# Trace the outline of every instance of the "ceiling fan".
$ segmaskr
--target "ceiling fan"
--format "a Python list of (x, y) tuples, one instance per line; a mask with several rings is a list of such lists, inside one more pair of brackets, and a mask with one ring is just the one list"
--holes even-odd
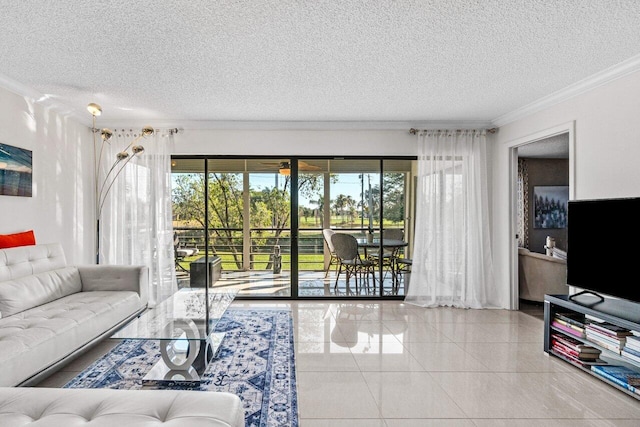
[[(272, 169), (277, 168), (279, 173), (283, 175), (290, 175), (291, 167), (290, 162), (286, 161), (279, 162), (259, 162), (267, 168), (264, 169)], [(298, 163), (298, 170), (302, 172), (319, 171), (323, 169), (319, 166), (311, 165), (303, 161), (299, 160)]]

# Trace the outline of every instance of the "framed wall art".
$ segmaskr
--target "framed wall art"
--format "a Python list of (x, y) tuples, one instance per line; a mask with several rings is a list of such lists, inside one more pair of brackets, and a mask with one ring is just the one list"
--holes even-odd
[(32, 151), (0, 143), (0, 195), (13, 196), (32, 197)]
[(567, 215), (569, 195), (569, 186), (534, 186), (534, 228), (543, 229), (557, 229), (566, 228), (567, 224)]

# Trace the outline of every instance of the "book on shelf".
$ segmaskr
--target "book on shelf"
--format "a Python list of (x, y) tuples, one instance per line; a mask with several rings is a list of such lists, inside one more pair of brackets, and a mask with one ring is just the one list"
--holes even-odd
[(588, 323), (596, 322), (599, 323), (605, 322), (604, 320), (593, 315), (589, 314), (585, 314), (585, 321)]
[(585, 361), (599, 359), (600, 353), (587, 352), (583, 352), (577, 351), (566, 346), (560, 342), (556, 340), (552, 340), (552, 348), (572, 357)]
[(582, 314), (574, 312), (557, 312), (554, 317), (556, 319), (581, 328), (584, 328), (585, 324), (585, 318)]
[(597, 345), (615, 353), (620, 354), (621, 349), (621, 345), (619, 344), (614, 344), (610, 342), (604, 340), (600, 340), (599, 338), (592, 336), (587, 335), (586, 339), (591, 342)]
[(568, 334), (582, 338), (586, 337), (585, 336), (585, 332), (577, 330), (571, 327), (569, 327), (561, 323), (554, 319), (552, 323), (552, 326)]
[(579, 353), (587, 353), (600, 354), (601, 350), (597, 349), (578, 340), (570, 336), (565, 335), (558, 332), (551, 333), (552, 341), (556, 341), (565, 346)]
[(586, 330), (585, 335), (587, 338), (592, 337), (601, 341), (605, 342), (622, 347), (625, 343), (625, 341), (624, 340), (616, 339), (613, 338), (590, 330)]
[(585, 329), (586, 338), (593, 337), (601, 341), (607, 342), (613, 345), (616, 345), (620, 347), (624, 346), (626, 342), (626, 337), (616, 337), (609, 335), (603, 333), (598, 330), (591, 328), (588, 325)]
[(630, 347), (628, 341), (627, 344), (623, 347), (623, 351), (624, 350), (636, 356), (636, 357), (640, 357), (640, 350), (637, 349), (633, 347)]
[(557, 347), (552, 347), (551, 349), (552, 353), (573, 364), (577, 366), (582, 368), (589, 369), (595, 365), (607, 365), (607, 362), (599, 358), (595, 359), (589, 360), (580, 359), (568, 353), (564, 352), (561, 348)]
[(601, 332), (601, 333), (615, 337), (626, 337), (632, 335), (631, 331), (629, 329), (625, 328), (606, 322), (593, 322), (588, 324), (587, 328)]
[(627, 336), (626, 339), (626, 344), (631, 347), (634, 348), (638, 349), (640, 352), (640, 338), (634, 335), (632, 336)]
[(563, 325), (574, 329), (582, 333), (584, 330), (584, 326), (579, 326), (573, 323), (571, 323), (559, 318), (555, 318), (554, 321), (559, 323)]
[(622, 387), (627, 389), (632, 392), (640, 394), (640, 372), (635, 371), (625, 366), (615, 365), (609, 365), (605, 366), (601, 365), (591, 365), (591, 371), (605, 378), (606, 378)]
[(630, 352), (630, 351), (626, 346), (622, 349), (621, 354), (621, 355), (629, 359), (638, 363), (640, 363), (640, 355)]
[(637, 354), (635, 355), (640, 356), (640, 348), (634, 345), (630, 345), (629, 342), (626, 342), (624, 348), (626, 349), (632, 353)]

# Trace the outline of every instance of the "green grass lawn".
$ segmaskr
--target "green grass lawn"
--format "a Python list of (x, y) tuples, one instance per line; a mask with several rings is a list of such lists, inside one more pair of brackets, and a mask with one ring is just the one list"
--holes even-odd
[[(323, 242), (323, 238), (321, 230), (313, 231), (302, 231), (300, 237), (301, 251), (322, 251)], [(323, 253), (300, 253), (299, 258), (300, 270), (319, 271), (324, 270)], [(237, 271), (242, 270), (235, 264), (232, 253), (220, 253), (222, 260), (222, 267), (223, 271)], [(269, 253), (262, 254), (254, 254), (253, 270), (266, 270), (269, 258)], [(274, 237), (274, 233), (264, 232), (258, 236), (254, 235), (254, 243), (258, 245), (264, 244)], [(360, 222), (356, 223), (342, 223), (335, 215), (332, 219), (332, 224), (339, 227), (352, 228), (356, 228), (360, 227)], [(204, 255), (202, 250), (201, 253), (195, 256), (185, 258), (178, 263), (189, 272), (189, 264)], [(318, 226), (313, 218), (309, 218), (305, 219), (300, 217), (300, 228), (315, 228)], [(282, 270), (290, 270), (290, 255), (283, 252), (282, 259)], [(396, 227), (402, 225), (399, 223), (394, 223), (385, 221), (384, 227)], [(283, 238), (282, 243), (288, 244), (289, 240), (288, 231)], [(222, 242), (211, 241), (215, 245), (222, 244)], [(378, 227), (379, 223), (374, 223), (374, 226)]]
[[(320, 271), (324, 270), (323, 255), (321, 254), (299, 254), (299, 263), (302, 270)], [(221, 254), (223, 271), (236, 271), (240, 270), (235, 263), (231, 254)], [(254, 257), (253, 270), (265, 270), (269, 259), (269, 254), (255, 254)], [(189, 272), (189, 264), (205, 255), (200, 254), (195, 256), (187, 257), (180, 261), (179, 264)], [(283, 270), (290, 270), (290, 254), (282, 254), (282, 266)]]

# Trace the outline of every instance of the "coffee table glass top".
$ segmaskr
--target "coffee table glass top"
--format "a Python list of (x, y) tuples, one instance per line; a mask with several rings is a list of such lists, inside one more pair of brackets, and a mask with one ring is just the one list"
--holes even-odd
[[(205, 288), (196, 289), (181, 289), (170, 297), (153, 308), (146, 311), (139, 317), (131, 321), (111, 337), (118, 339), (148, 339), (171, 340), (187, 340), (206, 339), (205, 320)], [(214, 291), (210, 289), (208, 294), (209, 300), (209, 333), (212, 333), (216, 325), (234, 299), (238, 292), (237, 290), (218, 290)]]

